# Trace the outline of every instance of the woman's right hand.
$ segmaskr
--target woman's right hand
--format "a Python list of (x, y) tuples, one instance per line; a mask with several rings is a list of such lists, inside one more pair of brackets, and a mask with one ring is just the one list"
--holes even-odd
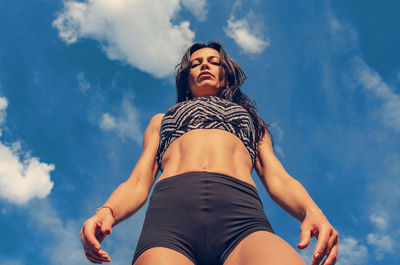
[(82, 228), (80, 232), (81, 240), (84, 250), (86, 256), (88, 260), (94, 263), (111, 262), (110, 258), (107, 252), (103, 251), (100, 243), (104, 240), (105, 236), (110, 235), (112, 231), (112, 227), (115, 221), (113, 216), (111, 210), (107, 208), (101, 208), (94, 216), (85, 221)]

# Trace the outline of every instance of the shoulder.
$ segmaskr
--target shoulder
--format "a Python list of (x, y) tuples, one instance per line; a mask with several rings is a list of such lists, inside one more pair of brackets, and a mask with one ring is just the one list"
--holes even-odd
[(273, 153), (273, 143), (272, 138), (268, 129), (266, 128), (264, 128), (264, 134), (262, 138), (260, 138), (257, 144), (257, 153), (262, 153), (266, 151), (270, 152), (271, 150)]
[(164, 115), (163, 113), (159, 113), (159, 114), (154, 115), (151, 119), (145, 131), (143, 138), (143, 147), (148, 146), (150, 142), (151, 143), (153, 144), (156, 143), (158, 144), (158, 140), (161, 124), (162, 119)]
[(165, 114), (163, 113), (157, 113), (159, 114), (155, 114), (151, 119), (151, 122), (154, 122), (161, 121)]
[(163, 113), (157, 113), (159, 114), (155, 114), (151, 119), (149, 123), (148, 127), (155, 129), (159, 129), (161, 125), (162, 120), (165, 114)]
[(162, 120), (164, 116), (163, 112), (158, 114), (155, 114), (151, 119), (146, 129), (144, 134), (144, 138), (148, 137), (150, 135), (154, 135), (159, 133), (161, 125)]

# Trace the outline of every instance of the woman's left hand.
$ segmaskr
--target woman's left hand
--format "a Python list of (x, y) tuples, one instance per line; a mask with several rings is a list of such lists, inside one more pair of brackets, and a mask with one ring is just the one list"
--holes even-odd
[(314, 250), (313, 258), (311, 264), (312, 265), (319, 265), (323, 259), (325, 261), (320, 265), (333, 265), (337, 262), (338, 252), (339, 236), (338, 232), (334, 229), (325, 216), (320, 210), (306, 212), (306, 216), (302, 223), (301, 228), (300, 242), (297, 247), (300, 249), (304, 249), (308, 246), (311, 237), (316, 237), (318, 240)]

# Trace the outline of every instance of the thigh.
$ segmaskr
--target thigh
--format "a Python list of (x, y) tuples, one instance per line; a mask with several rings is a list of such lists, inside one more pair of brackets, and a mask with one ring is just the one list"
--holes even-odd
[(272, 233), (265, 231), (258, 231), (249, 235), (242, 240), (229, 255), (223, 265), (239, 265), (243, 264), (250, 265), (304, 265), (304, 263), (296, 251), (286, 242), (278, 236)]
[(168, 248), (162, 247), (154, 247), (145, 251), (138, 257), (133, 265), (194, 265), (194, 263), (187, 257), (181, 253), (177, 251)]

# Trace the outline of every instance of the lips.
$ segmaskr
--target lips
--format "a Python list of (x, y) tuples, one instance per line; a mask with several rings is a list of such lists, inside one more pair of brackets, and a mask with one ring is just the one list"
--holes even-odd
[(200, 78), (201, 77), (205, 75), (213, 76), (210, 72), (206, 71), (204, 71), (200, 73), (198, 77)]

